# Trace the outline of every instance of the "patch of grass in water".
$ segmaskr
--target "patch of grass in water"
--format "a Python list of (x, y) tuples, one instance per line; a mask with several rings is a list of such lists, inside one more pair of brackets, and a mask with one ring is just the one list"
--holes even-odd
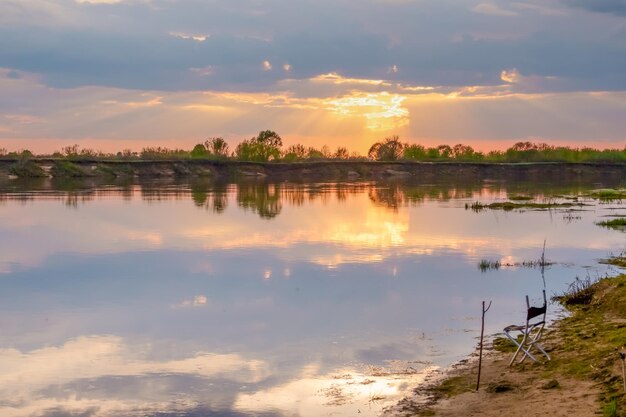
[(612, 256), (609, 258), (601, 261), (601, 263), (612, 265), (624, 268), (626, 268), (626, 253), (620, 253), (622, 254), (616, 256)]
[(606, 220), (598, 222), (596, 222), (596, 225), (603, 227), (615, 229), (623, 229), (626, 225), (626, 217), (620, 217), (609, 220)]
[(485, 259), (481, 259), (481, 260), (478, 265), (478, 266), (482, 273), (490, 270), (498, 270), (501, 266), (501, 265), (500, 261), (492, 261)]
[(602, 200), (618, 200), (626, 198), (626, 189), (599, 189), (593, 190), (589, 193), (589, 196)]
[(555, 263), (544, 258), (541, 258), (537, 260), (525, 260), (521, 262), (509, 263), (502, 263), (499, 261), (492, 261), (487, 259), (483, 259), (479, 262), (478, 267), (481, 272), (486, 272), (492, 270), (498, 270), (504, 267), (512, 267), (535, 268), (539, 268), (553, 265)]
[(542, 203), (532, 203), (528, 202), (522, 203), (517, 203), (509, 201), (504, 202), (497, 202), (488, 204), (484, 204), (477, 202), (471, 204), (465, 204), (465, 209), (471, 209), (472, 211), (479, 212), (486, 209), (497, 210), (510, 211), (518, 209), (526, 209), (543, 210), (555, 208), (567, 208), (576, 206), (581, 207), (586, 204), (569, 202), (557, 203), (552, 202)]

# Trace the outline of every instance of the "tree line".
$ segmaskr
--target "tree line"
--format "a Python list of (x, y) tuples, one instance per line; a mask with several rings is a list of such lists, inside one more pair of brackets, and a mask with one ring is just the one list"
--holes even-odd
[(504, 151), (497, 150), (486, 152), (477, 151), (468, 145), (458, 144), (453, 146), (445, 145), (430, 147), (404, 142), (396, 135), (387, 137), (371, 145), (366, 157), (341, 146), (333, 150), (325, 146), (318, 148), (297, 144), (284, 147), (281, 136), (272, 130), (264, 130), (254, 137), (241, 141), (233, 151), (222, 137), (212, 137), (196, 145), (190, 150), (161, 147), (144, 147), (139, 153), (128, 149), (115, 153), (107, 153), (87, 148), (81, 148), (77, 145), (66, 146), (61, 150), (48, 155), (34, 155), (28, 150), (9, 152), (0, 147), (0, 156), (6, 159), (53, 158), (76, 160), (92, 159), (97, 160), (160, 160), (183, 159), (230, 160), (260, 162), (286, 162), (336, 160), (411, 161), (419, 161), (502, 162), (626, 162), (626, 149), (597, 149), (588, 147), (576, 148), (524, 141), (516, 143)]

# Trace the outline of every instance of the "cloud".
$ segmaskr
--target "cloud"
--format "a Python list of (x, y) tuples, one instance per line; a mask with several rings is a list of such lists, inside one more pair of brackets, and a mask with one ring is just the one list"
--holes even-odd
[[(112, 4), (76, 4), (72, 0), (51, 4), (44, 20), (34, 0), (25, 0), (0, 12), (8, 21), (0, 30), (0, 65), (15, 70), (39, 73), (47, 86), (66, 88), (93, 85), (132, 89), (182, 91), (268, 91), (287, 79), (308, 79), (323, 74), (339, 73), (347, 79), (392, 80), (409, 84), (454, 86), (499, 84), (501, 69), (514, 67), (523, 73), (569, 78), (575, 91), (597, 89), (620, 90), (626, 82), (624, 67), (625, 43), (618, 33), (608, 36), (603, 18), (590, 19), (577, 13), (568, 17), (570, 24), (564, 24), (563, 16), (552, 12), (535, 19), (542, 6), (533, 2), (514, 4), (507, 8), (496, 2), (453, 1), (342, 3), (340, 7), (329, 2), (301, 1), (298, 8), (286, 7), (283, 1), (274, 0), (258, 4), (246, 1), (236, 5), (216, 0), (211, 2), (191, 1), (176, 4), (163, 0), (121, 2)], [(550, 10), (567, 13), (568, 7), (558, 8), (559, 2), (549, 2)], [(518, 15), (526, 19), (491, 19), (484, 14), (497, 17)], [(320, 28), (316, 21), (324, 21), (324, 27)]]
[(44, 121), (39, 117), (27, 114), (4, 114), (3, 117), (9, 121), (18, 124), (25, 125), (29, 125), (35, 123), (40, 123)]
[[(222, 0), (173, 2), (168, 0), (94, 1), (79, 3), (73, 0), (7, 0), (0, 3), (0, 84), (3, 94), (0, 113), (38, 117), (44, 122), (25, 124), (2, 116), (2, 139), (37, 138), (167, 140), (191, 140), (204, 135), (209, 124), (214, 134), (235, 137), (258, 131), (260, 125), (275, 123), (282, 131), (300, 137), (350, 137), (353, 144), (381, 131), (396, 129), (400, 135), (416, 128), (412, 118), (417, 117), (407, 105), (413, 96), (488, 97), (516, 94), (619, 92), (626, 88), (626, 33), (614, 15), (621, 14), (621, 2), (583, 2), (579, 0), (528, 0), (510, 3), (494, 0), (352, 1), (301, 0), (296, 7), (282, 0), (228, 2)], [(596, 9), (605, 13), (585, 13), (575, 9)]]
[(350, 78), (344, 77), (339, 74), (335, 72), (325, 74), (321, 74), (311, 78), (312, 81), (317, 82), (328, 82), (334, 84), (340, 84), (366, 85), (383, 86), (389, 86), (392, 84), (380, 79), (375, 80), (371, 79), (357, 78)]
[(521, 77), (517, 69), (514, 68), (510, 70), (502, 70), (500, 76), (501, 80), (508, 83), (517, 83), (520, 81)]
[[(29, 26), (34, 23), (46, 27), (73, 27), (80, 18), (80, 13), (67, 5), (68, 1), (38, 0), (4, 0), (0, 2), (0, 26), (13, 27), (18, 27), (27, 22)], [(70, 2), (75, 6), (74, 2)]]
[(91, 4), (114, 4), (122, 2), (124, 0), (74, 0), (76, 3), (81, 4), (86, 4), (84, 3)]
[(621, 16), (626, 16), (626, 1), (622, 0), (564, 0), (565, 3), (571, 6), (581, 8), (593, 12), (613, 14)]
[(189, 34), (181, 32), (169, 32), (170, 35), (177, 38), (193, 40), (199, 42), (204, 42), (209, 36), (210, 35)]
[(479, 3), (471, 9), (474, 12), (488, 15), (499, 16), (518, 16), (519, 13), (509, 10), (504, 9), (494, 3)]
[(400, 95), (383, 92), (378, 94), (371, 93), (356, 94), (327, 101), (332, 111), (343, 116), (350, 116), (357, 115), (365, 118), (367, 128), (373, 130), (391, 130), (395, 128), (399, 128), (409, 124), (409, 114), (407, 109), (401, 105), (407, 99)]
[[(337, 74), (321, 74), (305, 80), (290, 79), (272, 85), (278, 92), (148, 91), (102, 87), (52, 88), (41, 85), (34, 74), (23, 72), (20, 80), (3, 77), (9, 70), (0, 70), (0, 89), (4, 94), (0, 107), (0, 138), (7, 149), (30, 147), (39, 150), (52, 152), (63, 144), (77, 143), (95, 149), (116, 150), (129, 146), (135, 149), (153, 145), (190, 148), (206, 135), (224, 136), (233, 143), (258, 132), (260, 126), (271, 126), (290, 142), (333, 146), (336, 137), (350, 149), (364, 153), (372, 142), (388, 132), (411, 138), (427, 138), (432, 141), (513, 140), (530, 135), (539, 136), (548, 141), (569, 139), (573, 141), (623, 140), (624, 120), (614, 115), (623, 110), (622, 93), (608, 91), (602, 100), (593, 92), (568, 93), (572, 88), (571, 81), (562, 78), (527, 74), (512, 65), (499, 68), (496, 86), (440, 86), (407, 84), (375, 79), (350, 78)], [(549, 122), (549, 111), (537, 112), (537, 106), (569, 116), (566, 123)], [(462, 126), (457, 123), (461, 109), (474, 118)], [(57, 141), (42, 149), (47, 138)], [(515, 111), (513, 122), (506, 111)], [(580, 111), (585, 106), (592, 108), (593, 112)], [(121, 140), (136, 141), (122, 145)], [(501, 108), (494, 113), (494, 103)], [(153, 240), (148, 229), (145, 234)]]
[(7, 78), (16, 79), (20, 79), (21, 77), (19, 72), (14, 70), (11, 70), (7, 72), (6, 75)]
[(183, 300), (183, 301), (177, 304), (172, 305), (172, 308), (176, 308), (203, 307), (207, 306), (208, 302), (208, 298), (206, 296), (202, 295), (196, 295), (191, 299), (187, 300)]

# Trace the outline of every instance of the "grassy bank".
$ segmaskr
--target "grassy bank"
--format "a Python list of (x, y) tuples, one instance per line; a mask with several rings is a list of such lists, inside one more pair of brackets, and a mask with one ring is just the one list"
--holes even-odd
[[(584, 283), (577, 286), (576, 290), (565, 294), (558, 299), (572, 312), (572, 315), (560, 321), (552, 336), (558, 340), (553, 361), (547, 363), (545, 372), (555, 376), (566, 375), (581, 379), (594, 381), (602, 389), (599, 401), (605, 416), (626, 416), (626, 399), (621, 372), (620, 353), (626, 345), (626, 274), (606, 279), (588, 285)], [(626, 259), (616, 258), (608, 262), (618, 265), (623, 265)]]
[[(430, 401), (425, 404), (413, 404), (407, 399), (399, 408), (401, 415), (424, 416), (473, 415), (495, 416), (507, 410), (506, 415), (553, 415), (555, 404), (566, 401), (574, 415), (626, 416), (626, 396), (622, 374), (622, 361), (620, 354), (626, 345), (626, 274), (596, 281), (576, 280), (568, 291), (556, 298), (572, 313), (556, 323), (546, 332), (544, 345), (551, 355), (553, 360), (536, 363), (529, 361), (508, 367), (508, 362), (515, 347), (505, 338), (495, 338), (493, 348), (483, 364), (484, 368), (480, 391), (475, 391), (477, 369), (474, 363), (457, 368), (437, 384), (419, 392), (430, 396)], [(606, 262), (622, 267), (626, 265), (626, 257), (616, 257)]]

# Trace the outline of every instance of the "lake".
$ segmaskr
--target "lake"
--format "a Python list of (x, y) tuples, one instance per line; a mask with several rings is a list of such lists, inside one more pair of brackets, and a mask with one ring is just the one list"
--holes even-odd
[[(111, 183), (41, 181), (35, 182), (4, 181), (0, 189), (0, 416), (31, 416), (376, 416), (407, 394), (429, 374), (471, 354), (478, 341), (482, 300), (493, 303), (486, 317), (487, 333), (492, 334), (525, 318), (525, 294), (538, 304), (544, 287), (549, 297), (564, 290), (576, 277), (593, 279), (615, 272), (597, 261), (626, 249), (623, 231), (599, 227), (594, 222), (626, 213), (621, 201), (605, 202), (586, 197), (571, 199), (597, 187), (624, 187), (619, 184), (572, 182), (562, 184), (486, 181), (472, 183), (422, 182), (267, 183), (262, 181), (219, 183), (206, 180)], [(535, 202), (576, 202), (575, 206), (548, 209), (471, 210), (472, 203), (502, 202), (515, 195), (532, 196)], [(518, 264), (540, 259), (545, 241), (545, 257), (555, 263), (544, 270)], [(480, 260), (511, 265), (481, 272)], [(561, 309), (551, 303), (549, 312), (553, 318)]]

